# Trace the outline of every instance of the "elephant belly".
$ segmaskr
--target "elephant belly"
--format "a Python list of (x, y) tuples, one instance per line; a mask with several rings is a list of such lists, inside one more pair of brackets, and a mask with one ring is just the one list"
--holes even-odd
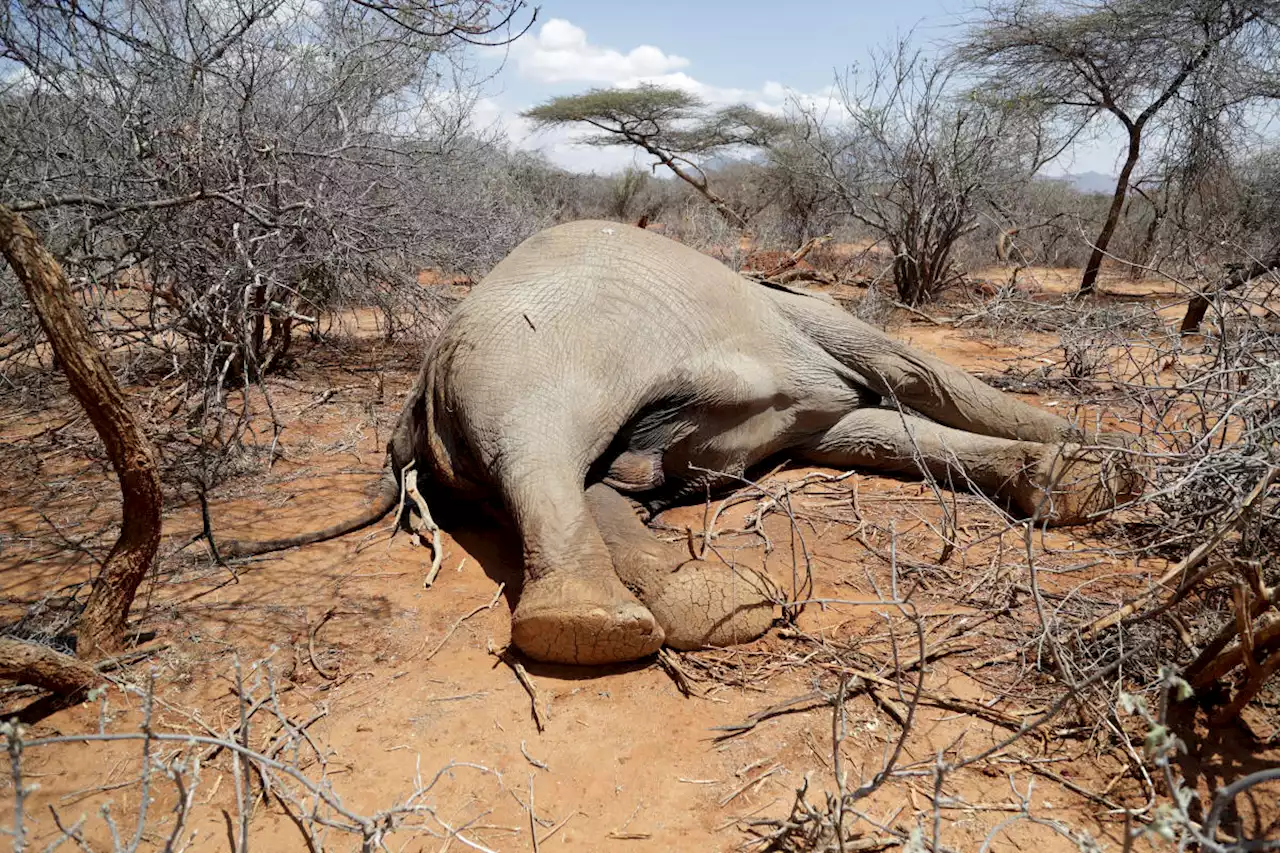
[(684, 401), (683, 405), (663, 405), (620, 434), (605, 465), (612, 485), (661, 506), (705, 489), (736, 485), (750, 467), (824, 432), (846, 414), (864, 402), (862, 393), (833, 377), (831, 381), (796, 383), (784, 375), (784, 381), (773, 383), (743, 379), (736, 389), (759, 392), (738, 395), (736, 399)]

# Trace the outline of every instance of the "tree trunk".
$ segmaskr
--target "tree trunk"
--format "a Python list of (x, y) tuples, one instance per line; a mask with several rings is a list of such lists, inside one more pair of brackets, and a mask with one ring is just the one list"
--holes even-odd
[(1139, 281), (1147, 273), (1155, 254), (1155, 246), (1156, 238), (1166, 213), (1160, 209), (1154, 209), (1153, 217), (1146, 230), (1143, 240), (1129, 269), (1129, 277), (1131, 281)]
[[(1231, 291), (1241, 287), (1253, 279), (1268, 272), (1280, 269), (1280, 246), (1275, 246), (1270, 253), (1260, 259), (1255, 259), (1245, 265), (1233, 270), (1214, 293)], [(1199, 292), (1194, 295), (1190, 301), (1180, 327), (1180, 334), (1184, 335), (1197, 333), (1211, 302), (1212, 294), (1208, 292)]]
[(679, 178), (688, 184), (704, 197), (708, 202), (727, 223), (745, 233), (750, 229), (747, 220), (739, 214), (722, 198), (710, 190), (705, 180), (696, 178), (683, 169), (671, 154), (639, 138), (628, 137), (629, 141), (639, 145), (656, 158)]
[(1198, 292), (1192, 298), (1189, 303), (1180, 327), (1180, 335), (1185, 335), (1197, 333), (1210, 304), (1210, 298), (1206, 293)]
[(71, 391), (85, 411), (106, 448), (122, 492), (122, 529), (95, 582), (77, 626), (78, 655), (90, 658), (122, 649), (128, 613), (137, 589), (153, 561), (160, 539), (162, 496), (157, 467), (150, 444), (130, 410), (73, 297), (64, 273), (22, 218), (0, 204), (0, 248), (19, 279), (68, 380)]
[(1117, 181), (1108, 215), (1095, 241), (1094, 247), (1082, 278), (1078, 293), (1084, 295), (1094, 292), (1101, 265), (1119, 221), (1128, 190), (1129, 182), (1140, 155), (1141, 126), (1130, 126), (1127, 157)]

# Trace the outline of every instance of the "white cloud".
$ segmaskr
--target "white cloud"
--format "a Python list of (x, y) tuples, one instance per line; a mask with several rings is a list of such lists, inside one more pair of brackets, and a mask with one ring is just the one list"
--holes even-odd
[[(694, 95), (714, 107), (742, 102), (766, 113), (781, 114), (794, 104), (806, 109), (828, 110), (836, 101), (834, 85), (813, 93), (797, 92), (776, 81), (766, 81), (758, 88), (722, 87), (706, 83), (685, 72), (691, 61), (647, 44), (625, 52), (592, 44), (585, 30), (562, 18), (548, 20), (536, 33), (520, 39), (509, 48), (517, 74), (535, 84), (581, 83), (628, 89), (645, 83), (679, 89)], [(496, 101), (484, 99), (476, 107), (485, 118), (500, 125), (514, 144), (526, 149), (542, 151), (555, 164), (577, 172), (616, 172), (630, 165), (648, 165), (652, 159), (632, 147), (602, 147), (582, 144), (579, 140), (594, 131), (569, 127), (536, 130), (515, 112), (501, 109)]]
[(626, 53), (592, 44), (583, 29), (566, 20), (557, 18), (547, 21), (536, 35), (526, 37), (512, 45), (511, 52), (520, 76), (537, 83), (580, 82), (602, 84), (625, 89), (647, 84), (676, 88), (695, 95), (713, 106), (746, 103), (765, 111), (779, 113), (794, 101), (806, 105), (829, 103), (834, 96), (834, 85), (813, 94), (799, 93), (775, 81), (767, 81), (758, 89), (717, 86), (702, 82), (681, 69), (690, 65), (690, 61), (650, 45), (639, 46)]
[(583, 29), (564, 19), (554, 18), (545, 22), (536, 34), (517, 41), (512, 49), (520, 74), (542, 83), (577, 82), (616, 84), (645, 77), (666, 74), (689, 65), (689, 59), (665, 53), (655, 46), (641, 45), (624, 54), (618, 50), (590, 44)]

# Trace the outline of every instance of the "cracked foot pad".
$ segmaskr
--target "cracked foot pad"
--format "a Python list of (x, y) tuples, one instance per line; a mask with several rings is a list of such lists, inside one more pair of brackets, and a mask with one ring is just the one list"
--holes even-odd
[(527, 582), (512, 618), (512, 641), (523, 653), (539, 661), (581, 665), (596, 665), (631, 661), (655, 653), (663, 644), (664, 634), (653, 614), (614, 577), (580, 578), (554, 573)]

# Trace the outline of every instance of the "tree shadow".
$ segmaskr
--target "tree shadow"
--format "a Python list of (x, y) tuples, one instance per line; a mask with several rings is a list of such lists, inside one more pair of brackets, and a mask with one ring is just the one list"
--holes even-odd
[[(1192, 819), (1203, 820), (1203, 812), (1219, 789), (1255, 772), (1275, 768), (1280, 761), (1280, 750), (1265, 748), (1237, 723), (1214, 725), (1208, 723), (1203, 709), (1193, 702), (1171, 704), (1168, 715), (1170, 727), (1187, 746), (1187, 752), (1177, 754), (1174, 760), (1189, 789), (1209, 791), (1209, 800), (1203, 804), (1191, 803)], [(1224, 830), (1238, 837), (1257, 841), (1280, 836), (1280, 819), (1275, 808), (1277, 785), (1271, 784), (1243, 792), (1226, 808), (1222, 822)]]

